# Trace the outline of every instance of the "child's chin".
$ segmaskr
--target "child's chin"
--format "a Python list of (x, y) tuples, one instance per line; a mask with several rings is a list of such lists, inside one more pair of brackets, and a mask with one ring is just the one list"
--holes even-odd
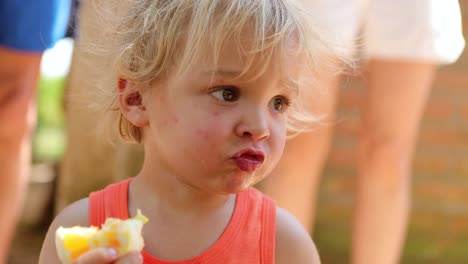
[(231, 179), (231, 181), (226, 184), (224, 188), (225, 189), (224, 193), (235, 194), (241, 192), (247, 189), (252, 186), (253, 186), (256, 181), (254, 181), (251, 179)]

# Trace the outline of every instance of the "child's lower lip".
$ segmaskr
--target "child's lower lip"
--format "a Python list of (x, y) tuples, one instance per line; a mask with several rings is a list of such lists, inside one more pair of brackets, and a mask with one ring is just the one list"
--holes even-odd
[(262, 163), (263, 162), (259, 160), (252, 157), (249, 157), (242, 156), (234, 158), (234, 161), (240, 170), (248, 172), (251, 172), (258, 168)]

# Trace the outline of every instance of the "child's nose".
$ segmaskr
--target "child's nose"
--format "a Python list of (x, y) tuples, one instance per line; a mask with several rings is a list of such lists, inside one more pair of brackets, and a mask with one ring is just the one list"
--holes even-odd
[(265, 111), (250, 111), (245, 114), (243, 118), (242, 122), (240, 122), (236, 129), (236, 132), (239, 137), (248, 137), (255, 141), (261, 140), (270, 137), (270, 132), (268, 124), (268, 113), (265, 113)]

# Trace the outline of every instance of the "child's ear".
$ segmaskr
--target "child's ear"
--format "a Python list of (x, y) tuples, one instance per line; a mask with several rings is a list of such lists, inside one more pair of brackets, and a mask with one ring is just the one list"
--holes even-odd
[(143, 103), (142, 97), (140, 89), (135, 89), (135, 84), (123, 79), (119, 79), (118, 85), (119, 91), (119, 102), (120, 110), (124, 117), (132, 124), (137, 127), (143, 127), (147, 126), (149, 122), (147, 113), (146, 108)]

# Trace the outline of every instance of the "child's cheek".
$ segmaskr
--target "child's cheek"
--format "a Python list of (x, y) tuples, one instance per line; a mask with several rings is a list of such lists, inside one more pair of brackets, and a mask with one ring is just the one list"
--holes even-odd
[(208, 119), (201, 122), (194, 124), (195, 129), (192, 130), (192, 140), (190, 140), (193, 144), (189, 151), (190, 154), (200, 162), (200, 164), (205, 164), (210, 163), (210, 160), (216, 160), (224, 157), (225, 153), (223, 153), (224, 145), (228, 139), (226, 135), (226, 128), (221, 122), (217, 122), (212, 119)]
[(283, 153), (286, 142), (286, 126), (281, 124), (272, 127), (270, 139), (271, 152), (272, 150), (275, 158), (279, 159)]
[(226, 141), (230, 131), (229, 126), (228, 118), (222, 118), (221, 115), (216, 112), (200, 120), (194, 124), (195, 129), (194, 130), (195, 136), (197, 141), (201, 142), (204, 144), (210, 143), (214, 144), (217, 142), (224, 142)]
[(194, 125), (198, 128), (196, 129), (195, 130), (195, 135), (199, 140), (203, 140), (214, 141), (218, 140), (224, 136), (228, 130), (227, 125), (221, 122), (215, 122), (217, 121), (212, 119), (208, 119)]

